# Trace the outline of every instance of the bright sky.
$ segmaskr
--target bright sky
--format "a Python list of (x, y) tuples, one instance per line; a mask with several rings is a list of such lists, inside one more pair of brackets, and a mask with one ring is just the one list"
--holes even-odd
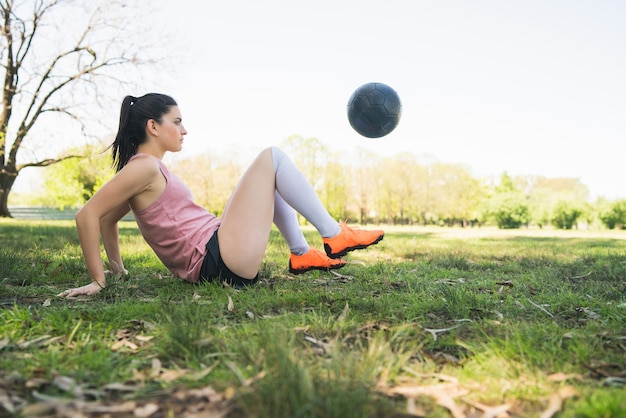
[[(233, 0), (229, 1), (155, 0), (146, 16), (154, 19), (155, 37), (161, 27), (178, 32), (174, 38), (155, 38), (168, 51), (177, 50), (168, 63), (178, 72), (145, 88), (170, 94), (179, 102), (188, 132), (185, 154), (228, 147), (232, 149), (257, 148), (277, 144), (292, 134), (317, 138), (334, 150), (363, 146), (385, 156), (406, 152), (434, 157), (439, 162), (465, 164), (477, 176), (498, 176), (505, 171), (513, 175), (537, 175), (578, 178), (589, 187), (594, 197), (626, 198), (626, 2), (620, 0), (535, 0), (513, 1), (491, 0), (384, 0)], [(385, 82), (399, 92), (403, 105), (402, 121), (396, 130), (382, 139), (365, 139), (352, 130), (346, 118), (346, 103), (354, 88), (369, 81)]]

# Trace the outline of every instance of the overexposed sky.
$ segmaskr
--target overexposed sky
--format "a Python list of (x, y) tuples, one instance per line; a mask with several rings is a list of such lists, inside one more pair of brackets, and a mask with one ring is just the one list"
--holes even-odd
[[(255, 149), (276, 144), (293, 134), (317, 138), (335, 151), (363, 146), (385, 156), (406, 152), (430, 156), (441, 162), (465, 164), (477, 176), (499, 176), (504, 170), (513, 175), (537, 175), (580, 178), (595, 197), (626, 198), (626, 2), (619, 0), (444, 0), (318, 0), (314, 1), (282, 0), (152, 0), (144, 16), (154, 22), (151, 37), (164, 47), (170, 69), (153, 80), (143, 80), (146, 90), (169, 93), (179, 101), (188, 134), (183, 155), (215, 149)], [(403, 105), (402, 121), (395, 131), (381, 139), (365, 139), (353, 131), (346, 118), (346, 102), (354, 89), (369, 81), (385, 82), (399, 92)], [(159, 37), (162, 28), (176, 36)]]
[[(438, 161), (466, 164), (476, 176), (498, 175), (505, 171), (511, 174), (580, 178), (595, 196), (626, 198), (626, 4), (620, 0), (429, 1), (415, 0), (320, 0), (314, 1), (263, 0), (205, 1), (181, 0), (162, 8), (155, 16), (162, 24), (181, 25), (178, 37), (173, 40), (184, 53), (180, 62), (179, 73), (167, 90), (179, 101), (188, 130), (187, 152), (228, 145), (260, 147), (276, 144), (293, 134), (317, 138), (335, 150), (364, 146), (382, 154), (409, 152), (434, 156)], [(363, 139), (351, 129), (346, 117), (346, 103), (355, 87), (370, 81), (382, 81), (397, 90), (403, 102), (402, 121), (396, 130), (382, 139)]]

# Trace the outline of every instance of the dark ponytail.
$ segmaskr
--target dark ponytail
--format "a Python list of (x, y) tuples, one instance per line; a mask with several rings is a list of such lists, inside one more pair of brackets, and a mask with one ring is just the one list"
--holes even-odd
[(132, 156), (136, 154), (138, 146), (146, 141), (146, 129), (147, 121), (151, 119), (161, 123), (163, 115), (169, 112), (171, 107), (177, 105), (174, 99), (167, 95), (155, 93), (150, 93), (138, 98), (131, 96), (126, 96), (123, 100), (121, 107), (120, 115), (119, 128), (115, 140), (111, 146), (113, 165), (117, 173), (124, 167)]

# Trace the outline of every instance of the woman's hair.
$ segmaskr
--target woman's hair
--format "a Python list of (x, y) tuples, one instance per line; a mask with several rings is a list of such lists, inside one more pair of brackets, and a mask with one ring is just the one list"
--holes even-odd
[(111, 146), (112, 152), (113, 167), (119, 172), (127, 163), (132, 156), (136, 154), (138, 146), (146, 141), (146, 131), (147, 121), (152, 119), (161, 124), (163, 115), (169, 112), (172, 106), (178, 106), (173, 98), (164, 94), (150, 93), (140, 97), (126, 96), (123, 101), (121, 106), (119, 128), (115, 140)]

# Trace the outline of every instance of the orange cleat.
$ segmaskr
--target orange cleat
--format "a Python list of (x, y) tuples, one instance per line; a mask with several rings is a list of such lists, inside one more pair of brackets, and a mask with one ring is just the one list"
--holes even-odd
[(300, 256), (293, 254), (290, 255), (289, 266), (289, 272), (293, 274), (300, 274), (312, 270), (320, 270), (327, 271), (333, 269), (338, 269), (342, 267), (346, 264), (346, 260), (337, 260), (329, 258), (322, 252), (311, 247), (308, 252)]
[(327, 255), (331, 258), (339, 258), (351, 251), (359, 249), (363, 249), (375, 244), (382, 240), (384, 236), (384, 231), (380, 230), (360, 230), (362, 229), (348, 227), (345, 223), (340, 223), (341, 231), (337, 236), (330, 238), (323, 238), (324, 246)]

